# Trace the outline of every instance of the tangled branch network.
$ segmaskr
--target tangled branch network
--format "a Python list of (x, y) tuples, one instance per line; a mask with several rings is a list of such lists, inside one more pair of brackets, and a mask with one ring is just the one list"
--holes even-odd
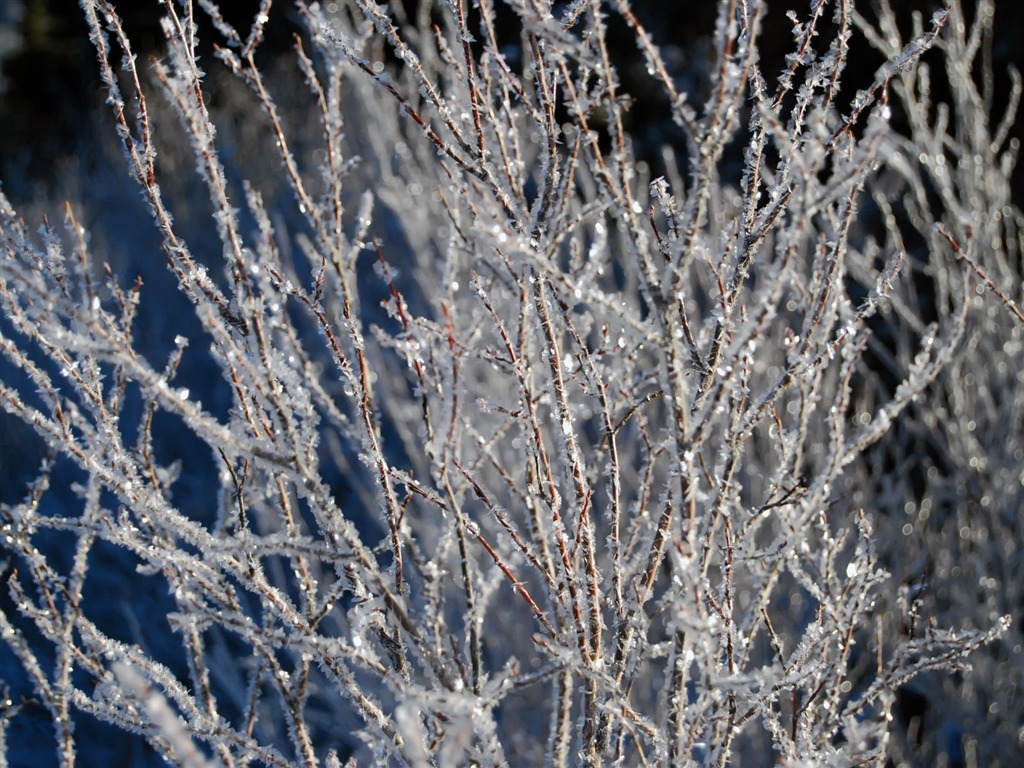
[[(64, 208), (0, 197), (0, 387), (6, 471), (0, 518), (0, 765), (350, 766), (693, 766), (1014, 765), (1024, 751), (1021, 611), (1024, 607), (1024, 417), (1022, 216), (1010, 189), (1020, 143), (1020, 75), (993, 70), (994, 0), (952, 1), (931, 15), (898, 15), (888, 0), (804, 2), (790, 15), (762, 0), (724, 0), (694, 46), (681, 47), (658, 20), (665, 7), (625, 0), (396, 2), (262, 3), (241, 21), (209, 0), (160, 3), (162, 41), (144, 56), (113, 2), (81, 0), (106, 100), (94, 118), (113, 146), (78, 176)], [(289, 29), (291, 49), (270, 56), (269, 33)]]

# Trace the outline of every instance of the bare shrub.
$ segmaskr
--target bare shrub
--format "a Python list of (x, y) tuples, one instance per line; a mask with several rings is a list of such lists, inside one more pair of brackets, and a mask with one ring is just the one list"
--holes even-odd
[[(956, 1), (904, 34), (885, 0), (862, 16), (849, 0), (819, 1), (792, 19), (792, 51), (780, 76), (759, 60), (764, 2), (721, 0), (701, 103), (688, 94), (627, 2), (508, 3), (512, 33), (491, 0), (387, 8), (369, 0), (294, 6), (301, 28), (290, 75), (257, 63), (271, 2), (264, 0), (250, 28), (234, 28), (210, 1), (167, 3), (162, 56), (140, 61), (111, 3), (83, 0), (123, 157), (156, 233), (120, 245), (138, 250), (130, 264), (108, 266), (69, 204), (63, 225), (29, 226), (1, 196), (3, 407), (38, 435), (46, 455), (27, 495), (1, 508), (7, 593), (0, 611), (4, 651), (17, 665), (0, 735), (40, 708), (49, 713), (58, 763), (73, 766), (92, 718), (139, 737), (153, 755), (175, 765), (740, 765), (861, 765), (932, 760), (985, 739), (986, 763), (1008, 765), (1021, 748), (1021, 634), (1021, 500), (1024, 495), (1024, 377), (1021, 366), (1021, 214), (1010, 202), (1019, 76), (1005, 116), (995, 116), (986, 60), (994, 4), (981, 0), (971, 20)], [(663, 149), (655, 179), (625, 124), (629, 101), (608, 43), (610, 23), (624, 29), (683, 140)], [(884, 58), (872, 81), (854, 94), (841, 84), (852, 46), (869, 44)], [(955, 681), (973, 691), (945, 712), (947, 723), (898, 717), (908, 691), (942, 708)], [(947, 67), (950, 103), (934, 104), (925, 52)], [(219, 63), (199, 61), (198, 15), (214, 22)]]

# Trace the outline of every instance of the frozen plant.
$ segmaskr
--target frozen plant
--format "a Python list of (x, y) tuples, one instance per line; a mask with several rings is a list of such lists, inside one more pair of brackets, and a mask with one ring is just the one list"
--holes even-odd
[[(878, 765), (932, 758), (952, 728), (964, 746), (985, 736), (988, 765), (1010, 765), (1024, 735), (962, 707), (952, 726), (900, 723), (898, 700), (910, 690), (939, 706), (952, 679), (985, 691), (1004, 723), (1021, 722), (1021, 563), (1024, 420), (1021, 212), (1010, 201), (1020, 77), (1015, 75), (1006, 115), (992, 116), (991, 0), (966, 20), (958, 0), (902, 31), (887, 1), (816, 0), (791, 19), (792, 43), (780, 73), (761, 58), (768, 2), (721, 0), (702, 81), (678, 73), (627, 0), (380, 3), (360, 0), (289, 6), (299, 26), (290, 74), (262, 62), (261, 47), (273, 4), (263, 0), (249, 27), (234, 26), (211, 0), (166, 2), (161, 55), (140, 59), (113, 3), (82, 0), (120, 149), (156, 236), (129, 265), (112, 264), (69, 204), (62, 224), (28, 225), (0, 195), (2, 407), (37, 435), (45, 456), (25, 495), (1, 508), (4, 589), (0, 625), (10, 688), (0, 715), (0, 761), (26, 748), (9, 739), (32, 712), (47, 712), (58, 765), (88, 764), (96, 721), (133, 736), (135, 763), (183, 765)], [(680, 140), (641, 162), (612, 27), (626, 33)], [(874, 48), (881, 64), (859, 91), (843, 86), (851, 51)], [(949, 102), (935, 105), (926, 54), (946, 67)], [(154, 259), (165, 265), (177, 291), (151, 293)], [(215, 60), (200, 57), (199, 27), (215, 33)]]

